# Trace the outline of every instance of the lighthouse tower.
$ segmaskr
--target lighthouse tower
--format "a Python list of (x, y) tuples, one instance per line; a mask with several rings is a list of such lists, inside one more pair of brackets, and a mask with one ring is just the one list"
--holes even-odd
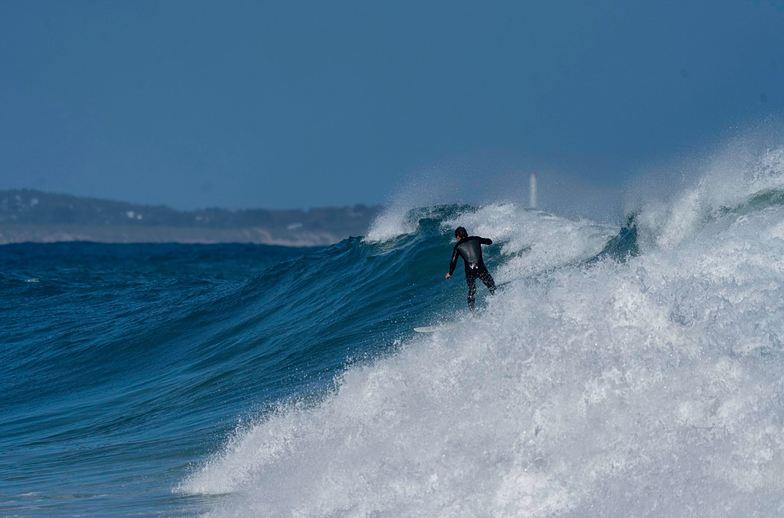
[(529, 177), (529, 208), (536, 209), (538, 204), (537, 201), (537, 177), (536, 173), (531, 173)]

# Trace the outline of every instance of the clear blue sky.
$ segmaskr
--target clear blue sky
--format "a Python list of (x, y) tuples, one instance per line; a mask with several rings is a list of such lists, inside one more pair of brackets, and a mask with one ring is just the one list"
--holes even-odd
[(784, 115), (784, 1), (670, 1), (412, 2), (132, 0), (0, 1), (0, 188), (25, 187), (188, 208), (202, 206), (253, 207), (300, 207), (382, 202), (416, 171), (503, 157), (503, 167), (554, 169), (599, 184), (619, 183), (649, 162), (691, 152), (750, 124)]

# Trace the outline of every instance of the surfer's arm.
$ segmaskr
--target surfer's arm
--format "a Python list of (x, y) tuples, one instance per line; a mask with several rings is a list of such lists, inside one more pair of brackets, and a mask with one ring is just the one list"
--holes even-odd
[(457, 247), (455, 246), (453, 250), (453, 253), (450, 261), (449, 270), (448, 274), (446, 275), (446, 279), (449, 279), (452, 275), (456, 267), (457, 262), (459, 255)]
[(492, 245), (493, 241), (491, 239), (487, 238), (480, 238), (480, 243), (484, 245)]

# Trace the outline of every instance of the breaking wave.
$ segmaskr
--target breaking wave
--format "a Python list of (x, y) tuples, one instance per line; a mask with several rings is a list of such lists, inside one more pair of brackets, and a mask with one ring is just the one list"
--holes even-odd
[[(643, 202), (631, 210), (623, 229), (578, 219), (569, 219), (504, 203), (480, 207), (444, 206), (382, 214), (366, 241), (350, 243), (361, 265), (345, 283), (360, 283), (367, 292), (353, 292), (351, 304), (405, 305), (405, 299), (431, 301), (391, 325), (399, 340), (383, 353), (344, 366), (316, 397), (289, 396), (236, 428), (222, 444), (174, 488), (185, 495), (218, 495), (203, 508), (209, 516), (526, 516), (780, 516), (784, 510), (784, 194), (784, 150), (772, 149), (750, 158), (714, 161), (693, 183), (664, 200)], [(458, 224), (497, 242), (490, 250), (491, 269), (503, 286), (475, 317), (454, 302), (463, 286), (449, 285), (451, 298), (439, 298), (452, 228)], [(417, 320), (445, 325), (430, 336), (410, 333)], [(404, 287), (380, 273), (409, 276)], [(388, 281), (398, 288), (386, 293)]]

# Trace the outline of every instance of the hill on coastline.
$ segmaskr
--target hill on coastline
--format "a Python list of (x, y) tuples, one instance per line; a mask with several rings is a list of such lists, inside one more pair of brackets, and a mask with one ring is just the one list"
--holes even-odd
[(232, 210), (216, 208), (182, 211), (163, 206), (155, 206), (26, 190), (0, 190), (0, 244), (24, 242), (88, 241), (126, 243), (137, 242), (221, 243), (231, 242), (307, 246), (331, 244), (352, 235), (364, 235), (380, 208), (357, 205), (351, 207), (278, 210), (254, 209)]

